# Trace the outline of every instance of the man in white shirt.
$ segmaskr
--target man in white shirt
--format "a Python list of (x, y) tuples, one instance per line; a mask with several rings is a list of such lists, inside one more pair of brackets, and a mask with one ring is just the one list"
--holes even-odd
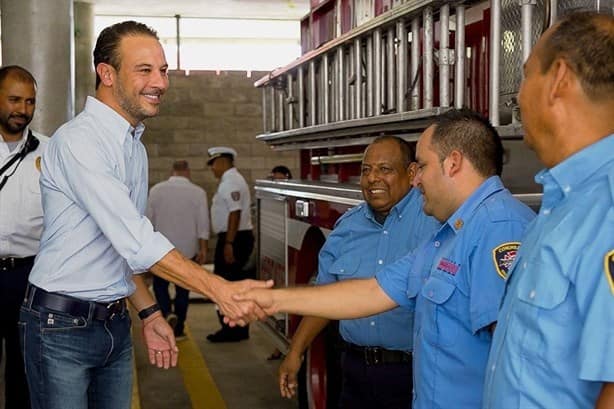
[(0, 355), (2, 350), (2, 339), (5, 343), (6, 358), (5, 367), (5, 407), (10, 408), (29, 408), (28, 392), (19, 340), (18, 326), (19, 310), (24, 296), (29, 274), (34, 262), (34, 258), (38, 250), (43, 223), (39, 181), (41, 156), (47, 144), (47, 138), (30, 130), (28, 126), (33, 117), (36, 101), (36, 81), (28, 71), (18, 66), (7, 66), (0, 68), (0, 251), (0, 341)]
[(145, 129), (143, 120), (157, 115), (163, 96), (169, 85), (165, 54), (155, 31), (141, 23), (125, 21), (106, 28), (99, 34), (94, 51), (96, 79), (96, 96), (88, 98), (83, 112), (57, 130), (47, 146), (41, 167), (40, 185), (44, 212), (44, 228), (39, 249), (21, 309), (22, 342), (32, 409), (63, 409), (70, 408), (129, 409), (132, 397), (132, 358), (131, 321), (126, 311), (126, 301), (130, 302), (141, 320), (150, 363), (166, 369), (177, 364), (178, 350), (172, 330), (160, 312), (140, 273), (148, 271), (212, 298), (229, 317), (255, 319), (262, 316), (262, 311), (234, 301), (231, 296), (240, 288), (272, 284), (253, 281), (230, 283), (208, 272), (184, 256), (161, 234), (155, 231), (146, 216), (148, 163), (145, 148), (140, 139)]
[[(146, 214), (156, 230), (162, 233), (184, 255), (199, 264), (204, 264), (206, 260), (209, 235), (209, 215), (206, 191), (190, 181), (190, 167), (187, 161), (180, 160), (173, 163), (171, 178), (157, 184), (150, 190)], [(180, 339), (185, 337), (184, 326), (187, 314), (189, 299), (189, 290), (175, 284), (175, 296), (172, 309), (168, 288), (170, 282), (161, 277), (154, 276), (153, 281), (154, 293), (162, 313), (174, 330), (175, 338)]]
[[(211, 217), (213, 230), (217, 235), (217, 241), (214, 260), (215, 265), (214, 272), (229, 281), (237, 281), (247, 278), (248, 273), (244, 269), (253, 249), (254, 241), (250, 209), (251, 201), (250, 190), (244, 178), (233, 165), (237, 154), (234, 149), (227, 147), (213, 147), (208, 150), (209, 157), (208, 163), (214, 175), (220, 182), (212, 201)], [(249, 327), (230, 327), (223, 322), (222, 315), (218, 313), (218, 317), (222, 326), (220, 330), (206, 337), (211, 342), (236, 342), (249, 338)]]

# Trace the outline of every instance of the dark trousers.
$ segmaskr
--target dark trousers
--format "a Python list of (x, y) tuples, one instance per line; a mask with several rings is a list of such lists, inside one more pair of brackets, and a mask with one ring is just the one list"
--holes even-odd
[[(254, 248), (254, 237), (252, 231), (246, 230), (237, 232), (233, 242), (233, 250), (235, 262), (230, 264), (225, 262), (224, 255), (224, 250), (226, 239), (226, 232), (219, 233), (216, 246), (214, 260), (214, 273), (229, 281), (239, 281), (250, 277), (250, 272), (243, 270)], [(223, 317), (218, 311), (218, 318), (222, 327), (225, 332), (236, 334), (245, 334), (249, 332), (249, 327), (237, 327), (231, 328), (223, 322)]]
[(1, 344), (4, 339), (6, 353), (5, 368), (5, 408), (10, 409), (26, 409), (30, 407), (27, 382), (24, 369), (24, 363), (21, 351), (18, 324), (20, 307), (24, 298), (30, 272), (33, 266), (33, 257), (32, 260), (12, 268), (0, 269), (0, 315), (0, 360), (2, 348)]
[(339, 407), (343, 409), (410, 409), (412, 401), (412, 362), (377, 364), (368, 365), (363, 357), (358, 354), (345, 351), (342, 355), (342, 388)]
[(186, 289), (175, 284), (175, 297), (173, 303), (171, 300), (168, 289), (169, 285), (168, 281), (158, 276), (154, 276), (153, 281), (153, 287), (155, 296), (164, 317), (166, 317), (173, 311), (177, 316), (177, 324), (175, 328), (175, 334), (178, 335), (183, 333), (189, 302), (189, 290)]

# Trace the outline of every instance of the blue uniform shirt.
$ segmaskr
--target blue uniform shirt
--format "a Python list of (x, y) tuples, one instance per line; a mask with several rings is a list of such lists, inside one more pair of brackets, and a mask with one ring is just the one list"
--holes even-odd
[[(319, 285), (347, 279), (371, 278), (388, 264), (402, 257), (433, 235), (440, 225), (434, 218), (425, 215), (422, 209), (422, 197), (418, 189), (413, 189), (392, 208), (383, 225), (377, 222), (371, 209), (365, 202), (345, 213), (337, 222), (334, 229), (327, 239), (319, 255), (319, 273), (317, 279)], [(345, 341), (364, 346), (380, 346), (388, 349), (412, 351), (413, 312), (397, 308), (390, 311), (365, 318), (340, 321), (340, 332)]]
[(593, 408), (602, 386), (602, 382), (614, 382), (614, 134), (578, 152), (551, 169), (540, 172), (535, 179), (544, 186), (543, 203), (539, 214), (528, 230), (510, 276), (496, 331), (490, 356), (484, 394), (484, 408), (572, 408), (576, 409)]
[(535, 216), (531, 210), (512, 196), (503, 186), (499, 177), (493, 176), (485, 181), (457, 210), (442, 226), (432, 239), (412, 255), (403, 258), (376, 276), (381, 288), (399, 305), (412, 309), (415, 302), (414, 375), (414, 409), (472, 409), (480, 407), (486, 362), (491, 340), (489, 325), (495, 322), (504, 286), (504, 277), (515, 254), (526, 225)]
[(147, 199), (147, 156), (140, 138), (145, 127), (141, 124), (134, 128), (114, 110), (90, 96), (83, 112), (55, 132), (43, 157), (40, 182), (44, 215), (44, 228), (39, 252), (29, 279), (31, 283), (48, 291), (61, 293), (83, 299), (104, 302), (130, 296), (135, 288), (131, 273), (145, 271), (174, 247), (163, 235), (154, 231), (148, 219), (143, 216)]

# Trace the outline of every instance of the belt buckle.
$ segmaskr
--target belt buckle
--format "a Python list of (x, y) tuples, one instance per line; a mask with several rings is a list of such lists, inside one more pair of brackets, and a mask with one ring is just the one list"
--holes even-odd
[(376, 347), (367, 347), (364, 349), (364, 353), (365, 363), (368, 365), (375, 365), (381, 363), (381, 352), (380, 348)]
[(106, 308), (109, 313), (110, 311), (110, 315), (108, 317), (109, 320), (113, 320), (114, 317), (120, 312), (121, 308), (121, 301), (123, 300), (117, 300), (107, 304)]

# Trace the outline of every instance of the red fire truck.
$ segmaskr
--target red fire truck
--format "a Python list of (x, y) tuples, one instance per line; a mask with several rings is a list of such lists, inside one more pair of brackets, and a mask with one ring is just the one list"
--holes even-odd
[[(264, 129), (256, 138), (276, 150), (299, 150), (301, 166), (299, 179), (286, 181), (259, 180), (256, 184), (258, 223), (258, 268), (260, 279), (273, 278), (278, 286), (308, 284), (316, 277), (318, 252), (339, 216), (363, 199), (358, 184), (362, 151), (377, 135), (394, 134), (414, 142), (433, 117), (451, 108), (469, 107), (488, 116), (503, 138), (506, 151), (503, 181), (510, 190), (535, 208), (539, 206), (540, 194), (532, 176), (541, 168), (534, 155), (524, 147), (516, 96), (522, 76), (522, 65), (536, 39), (561, 14), (571, 9), (599, 7), (600, 1), (535, 0), (463, 1), (395, 0), (312, 0), (311, 12), (301, 21), (303, 56), (259, 80), (254, 85), (261, 87)], [(317, 337), (307, 353), (300, 388), (300, 407), (334, 408), (339, 389), (334, 329)], [(266, 325), (284, 350), (296, 329), (301, 317), (280, 315), (269, 320)]]

